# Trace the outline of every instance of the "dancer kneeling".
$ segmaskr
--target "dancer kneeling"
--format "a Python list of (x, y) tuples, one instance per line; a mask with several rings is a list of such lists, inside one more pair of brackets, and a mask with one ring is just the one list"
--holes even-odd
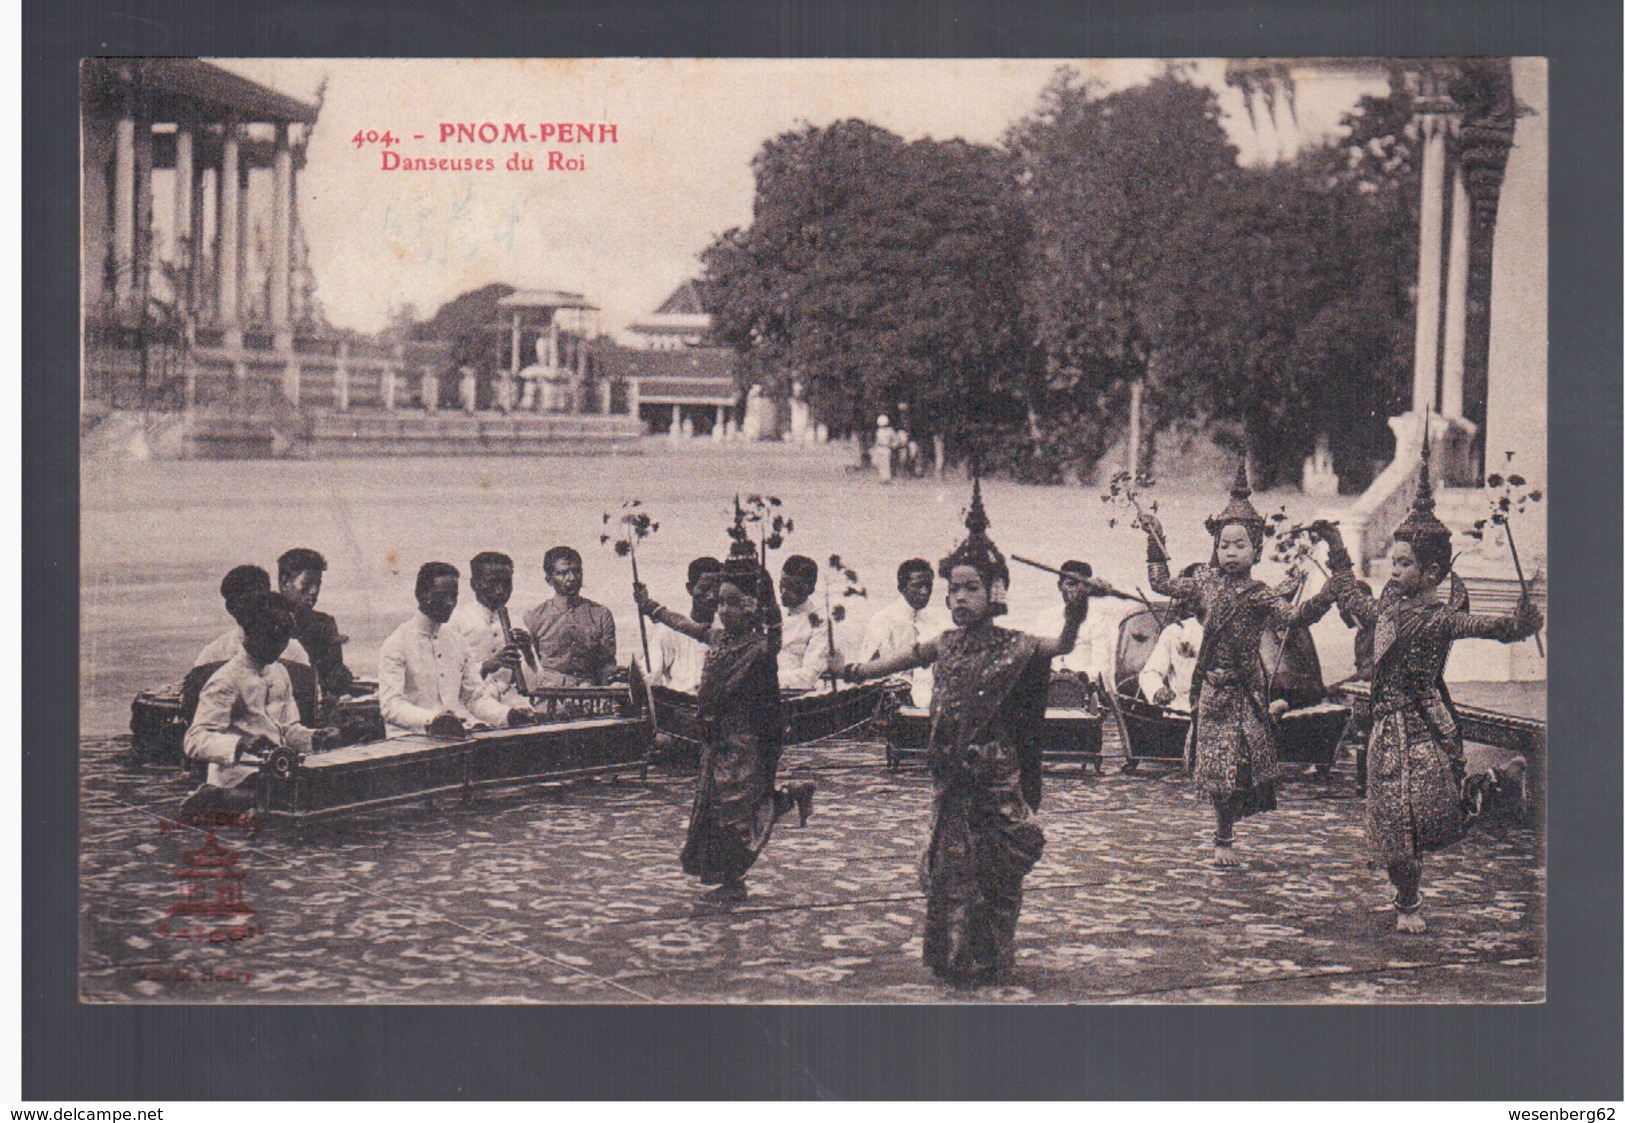
[[(1451, 573), (1450, 531), (1435, 515), (1424, 445), (1422, 477), (1412, 511), (1396, 531), (1389, 557), (1392, 576), (1377, 599), (1355, 578), (1350, 557), (1335, 526), (1321, 521), (1311, 528), (1330, 546), (1329, 565), (1338, 605), (1362, 627), (1373, 630), (1372, 719), (1368, 752), (1365, 826), (1373, 864), (1384, 866), (1394, 887), (1398, 931), (1418, 933), (1427, 929), (1421, 914), (1420, 884), (1423, 854), (1455, 844), (1470, 825), (1463, 792), (1466, 770), (1462, 739), (1442, 673), (1455, 639), (1486, 638), (1509, 644), (1539, 632), (1544, 617), (1524, 596), (1510, 617), (1468, 614), (1464, 587)], [(1451, 594), (1441, 597), (1440, 586), (1449, 577)]]
[(803, 826), (809, 816), (815, 786), (811, 780), (792, 781), (780, 790), (775, 784), (783, 737), (777, 669), (778, 619), (771, 580), (753, 558), (731, 557), (723, 568), (717, 595), (717, 626), (708, 628), (653, 602), (642, 584), (633, 589), (640, 610), (658, 623), (708, 644), (698, 692), (698, 714), (706, 729), (699, 781), (681, 859), (683, 871), (719, 888), (715, 893), (726, 900), (745, 896), (744, 877), (767, 844), (775, 823), (794, 805)]
[(1191, 684), (1192, 746), (1196, 787), (1211, 800), (1215, 812), (1214, 862), (1225, 867), (1240, 865), (1234, 851), (1234, 825), (1240, 819), (1276, 808), (1275, 786), (1280, 774), (1268, 694), (1268, 680), (1260, 652), (1261, 633), (1265, 627), (1287, 628), (1306, 611), (1292, 602), (1301, 574), (1274, 589), (1250, 576), (1262, 545), (1265, 522), (1251, 503), (1244, 462), (1238, 469), (1227, 507), (1204, 524), (1215, 541), (1213, 560), (1175, 578), (1170, 573), (1160, 522), (1148, 514), (1139, 517), (1147, 536), (1149, 584), (1156, 593), (1193, 604), (1204, 629)]
[(1008, 582), (1008, 571), (989, 541), (974, 535), (938, 567), (948, 584), (947, 604), (955, 628), (893, 657), (839, 668), (838, 676), (855, 682), (928, 666), (933, 668), (929, 762), (935, 786), (931, 826), (921, 871), (928, 902), (923, 956), (937, 976), (961, 985), (991, 981), (1011, 967), (1023, 879), (1041, 855), (1045, 838), (1034, 814), (1041, 797), (1040, 759), (1050, 660), (1071, 651), (1088, 605), (1088, 586), (1081, 584), (1064, 593), (1067, 614), (1059, 638), (1039, 638), (995, 626), (994, 585)]

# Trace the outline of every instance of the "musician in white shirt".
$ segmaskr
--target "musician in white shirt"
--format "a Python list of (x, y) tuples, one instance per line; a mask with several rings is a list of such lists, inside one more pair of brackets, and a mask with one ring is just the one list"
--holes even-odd
[[(1068, 560), (1060, 568), (1057, 586), (1065, 596), (1069, 589), (1081, 585), (1088, 594), (1087, 614), (1079, 630), (1077, 643), (1071, 652), (1054, 660), (1051, 667), (1058, 672), (1071, 672), (1105, 684), (1108, 689), (1114, 686), (1116, 655), (1120, 627), (1124, 619), (1142, 609), (1135, 602), (1114, 597), (1107, 592), (1104, 584), (1094, 581), (1091, 564), (1078, 560)], [(1058, 634), (1063, 622), (1058, 612), (1051, 622), (1039, 627), (1035, 634)]]
[[(651, 646), (651, 683), (689, 694), (697, 694), (708, 648), (706, 644), (663, 624), (656, 623)], [(715, 616), (722, 563), (714, 557), (699, 557), (688, 565), (686, 589), (691, 599), (689, 619), (699, 624), (710, 625)]]
[(427, 732), (439, 736), (462, 737), (473, 724), (518, 726), (535, 722), (537, 716), (526, 707), (505, 705), (487, 692), (479, 674), (479, 665), (458, 629), (446, 627), (457, 604), (460, 575), (455, 567), (443, 562), (427, 562), (420, 568), (416, 583), (417, 613), (397, 628), (382, 644), (379, 656), (379, 699), (387, 736), (392, 738)]
[(237, 788), (256, 775), (257, 764), (243, 762), (244, 755), (261, 756), (275, 748), (288, 747), (302, 754), (316, 750), (335, 739), (337, 730), (309, 728), (301, 724), (287, 669), (278, 661), (290, 639), (294, 625), (294, 611), (286, 601), (267, 590), (238, 603), (244, 630), (243, 648), (214, 672), (203, 689), (195, 713), (184, 737), (183, 750), (187, 758), (208, 764), (206, 783), (182, 804), (183, 815), (215, 808), (226, 791)]
[[(227, 662), (242, 651), (244, 631), (242, 617), (245, 606), (255, 598), (272, 591), (269, 573), (260, 566), (245, 564), (233, 568), (223, 578), (220, 589), (226, 610), (235, 622), (233, 627), (207, 644), (194, 659), (193, 668)], [(298, 639), (290, 638), (280, 658), (289, 662), (310, 665), (310, 658)]]
[(821, 618), (815, 623), (812, 597), (818, 581), (818, 566), (813, 560), (801, 555), (793, 555), (785, 560), (780, 579), (780, 599), (785, 611), (782, 617), (782, 636), (778, 659), (779, 685), (783, 690), (811, 690), (816, 688), (827, 671), (831, 655), (830, 624)]
[(1165, 627), (1139, 675), (1140, 690), (1144, 698), (1154, 704), (1189, 713), (1192, 681), (1203, 636), (1203, 629), (1188, 606), (1181, 605), (1177, 608), (1178, 618)]
[[(864, 632), (860, 662), (887, 659), (909, 652), (915, 645), (935, 638), (952, 626), (945, 607), (930, 604), (935, 581), (933, 567), (926, 560), (915, 558), (901, 564), (897, 572), (898, 599), (878, 611), (869, 619)], [(920, 707), (929, 707), (932, 687), (932, 673), (930, 667), (922, 667), (898, 676), (910, 684), (913, 705)]]
[(469, 585), (474, 599), (459, 602), (448, 623), (467, 642), (488, 694), (506, 705), (527, 705), (526, 696), (534, 686), (536, 659), (529, 635), (522, 629), (513, 628), (507, 607), (513, 591), (514, 563), (508, 555), (487, 550), (471, 559)]

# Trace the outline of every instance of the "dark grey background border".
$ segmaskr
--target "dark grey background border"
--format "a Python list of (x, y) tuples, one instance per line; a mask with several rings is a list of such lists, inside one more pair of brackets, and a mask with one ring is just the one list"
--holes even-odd
[[(1609, 0), (1341, 0), (1116, 0), (1097, 2), (787, 0), (706, 4), (572, 0), (272, 0), (264, 4), (175, 0), (28, 1), (24, 13), (24, 847), (23, 1092), (29, 1099), (402, 1098), (778, 1098), (1621, 1099), (1621, 317), (1621, 9)], [(77, 425), (77, 58), (91, 54), (260, 55), (806, 56), (1545, 55), (1551, 59), (1551, 695), (1549, 1001), (1529, 1008), (568, 1008), (100, 1008), (76, 1003)]]

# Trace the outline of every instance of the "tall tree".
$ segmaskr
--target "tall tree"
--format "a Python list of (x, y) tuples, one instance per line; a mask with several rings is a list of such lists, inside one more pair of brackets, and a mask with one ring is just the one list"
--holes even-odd
[(772, 382), (802, 381), (813, 403), (833, 424), (867, 434), (877, 415), (908, 401), (915, 426), (959, 437), (965, 411), (949, 406), (978, 398), (1009, 412), (1026, 357), (1020, 310), (1022, 251), (1027, 235), (1022, 209), (1012, 190), (1011, 164), (1000, 151), (958, 141), (909, 143), (864, 121), (850, 120), (784, 134), (767, 142), (753, 162), (757, 183), (752, 225), (724, 233), (703, 255), (714, 301), (713, 330), (743, 355), (747, 369)]
[(1109, 93), (1064, 67), (1043, 93), (1036, 112), (1010, 129), (1005, 142), (1017, 158), (1033, 229), (1026, 301), (1045, 363), (1047, 438), (1078, 468), (1090, 466), (1110, 442), (1129, 384), (1147, 379), (1155, 370), (1165, 331), (1155, 315), (1157, 289), (1168, 277), (1161, 263), (1176, 233), (1192, 213), (1202, 213), (1236, 165), (1236, 154), (1223, 131), (1214, 95), (1173, 67), (1147, 84)]

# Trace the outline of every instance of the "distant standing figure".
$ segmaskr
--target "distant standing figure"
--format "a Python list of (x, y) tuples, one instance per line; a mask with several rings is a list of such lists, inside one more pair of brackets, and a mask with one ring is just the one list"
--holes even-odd
[(896, 432), (892, 429), (887, 415), (881, 414), (877, 420), (877, 426), (874, 437), (874, 458), (881, 482), (888, 484), (892, 481), (894, 464)]
[(465, 365), (459, 368), (459, 402), (461, 407), (466, 414), (473, 415), (477, 410), (478, 375), (476, 369), (470, 365)]

